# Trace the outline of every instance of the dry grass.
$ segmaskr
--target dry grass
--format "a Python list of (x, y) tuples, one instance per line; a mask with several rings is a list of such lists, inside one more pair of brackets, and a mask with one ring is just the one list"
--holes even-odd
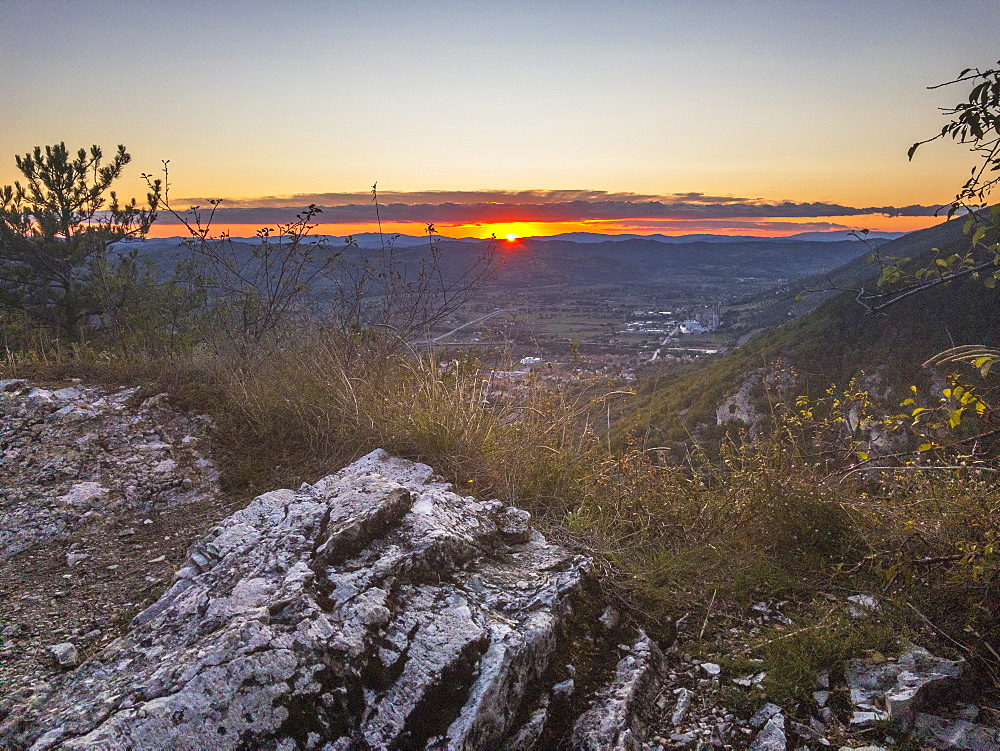
[[(612, 451), (605, 418), (608, 400), (628, 399), (596, 384), (554, 385), (528, 380), (517, 392), (499, 396), (488, 372), (469, 360), (443, 370), (435, 360), (380, 341), (350, 342), (313, 330), (278, 349), (257, 352), (252, 362), (236, 362), (200, 351), (160, 357), (96, 351), (8, 353), (3, 377), (17, 373), (52, 379), (75, 377), (114, 383), (154, 383), (183, 406), (212, 413), (228, 490), (248, 497), (270, 489), (313, 481), (376, 447), (432, 465), (462, 492), (515, 503), (531, 511), (547, 533), (596, 556), (606, 582), (654, 627), (683, 612), (703, 613), (711, 596), (717, 612), (737, 613), (757, 599), (789, 597), (801, 602), (817, 601), (819, 591), (839, 597), (861, 591), (883, 598), (896, 628), (909, 628), (988, 666), (1000, 663), (1000, 617), (995, 606), (1000, 575), (1000, 500), (995, 473), (983, 470), (901, 469), (885, 472), (834, 474), (785, 426), (752, 441), (730, 440), (719, 462), (659, 463), (659, 453), (632, 446)], [(844, 652), (835, 645), (850, 635), (850, 649), (861, 648), (859, 632), (823, 615), (805, 637), (781, 641), (764, 656), (787, 666), (787, 686), (798, 685), (800, 673)], [(884, 640), (884, 630), (874, 630), (872, 640)]]

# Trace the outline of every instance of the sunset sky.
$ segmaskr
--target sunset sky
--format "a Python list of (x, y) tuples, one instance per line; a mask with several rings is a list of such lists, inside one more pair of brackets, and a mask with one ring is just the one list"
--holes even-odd
[[(321, 232), (344, 234), (372, 229), (371, 187), (377, 181), (384, 229), (418, 235), (429, 222), (444, 236), (537, 235), (568, 231), (764, 234), (863, 227), (900, 231), (934, 224), (933, 209), (952, 198), (973, 164), (968, 152), (950, 143), (932, 143), (907, 162), (907, 147), (939, 130), (944, 121), (936, 108), (960, 101), (968, 88), (928, 90), (966, 67), (992, 67), (1000, 57), (996, 0), (616, 0), (592, 1), (300, 0), (0, 0), (0, 186), (18, 179), (13, 156), (44, 144), (127, 146), (134, 158), (119, 193), (142, 194), (141, 172), (155, 172), (170, 159), (171, 199), (178, 206), (225, 198), (217, 226), (241, 235), (294, 216), (293, 206), (323, 205)], [(158, 235), (179, 235), (179, 227), (161, 222)]]

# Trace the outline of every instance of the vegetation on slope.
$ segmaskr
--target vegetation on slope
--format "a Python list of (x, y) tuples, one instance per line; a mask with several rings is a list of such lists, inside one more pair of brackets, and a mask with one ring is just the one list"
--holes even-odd
[[(781, 643), (787, 654), (768, 643), (780, 633), (765, 632), (744, 657), (769, 659), (767, 688), (770, 698), (805, 700), (812, 688), (803, 671), (835, 668), (852, 650), (882, 647), (889, 632), (917, 635), (939, 652), (958, 649), (990, 670), (1000, 628), (992, 599), (999, 568), (994, 547), (1000, 533), (1000, 499), (993, 474), (963, 467), (922, 472), (838, 473), (817, 459), (812, 441), (820, 425), (793, 414), (753, 441), (725, 443), (721, 463), (686, 467), (656, 464), (651, 453), (632, 448), (611, 452), (599, 416), (610, 396), (601, 392), (554, 391), (539, 383), (516, 399), (491, 401), (476, 363), (446, 374), (433, 362), (375, 348), (375, 341), (357, 349), (314, 331), (265, 353), (252, 367), (210, 354), (179, 353), (154, 360), (135, 352), (77, 350), (72, 357), (22, 353), (10, 356), (5, 373), (52, 379), (72, 376), (167, 389), (178, 403), (212, 413), (227, 492), (248, 499), (258, 492), (317, 479), (376, 446), (429, 463), (465, 493), (512, 502), (530, 510), (546, 534), (596, 557), (605, 584), (657, 637), (671, 638), (671, 620), (691, 612), (699, 622), (715, 613), (704, 638), (725, 633), (726, 618), (745, 618), (750, 605), (762, 599), (792, 601), (786, 610), (810, 638)], [(860, 591), (882, 599), (883, 621), (845, 630), (840, 601)], [(937, 636), (929, 637), (924, 619), (933, 623)]]
[[(752, 296), (732, 307), (726, 317), (726, 325), (737, 337), (768, 330), (810, 312), (826, 301), (838, 295), (843, 290), (857, 289), (867, 282), (871, 283), (874, 272), (869, 252), (876, 247), (881, 255), (902, 258), (914, 258), (922, 255), (932, 248), (942, 248), (963, 240), (963, 219), (954, 219), (923, 230), (912, 232), (890, 241), (875, 240), (868, 243), (870, 247), (856, 257), (831, 270), (797, 279), (789, 283)], [(856, 247), (862, 247), (863, 243), (856, 243)]]
[[(795, 393), (818, 399), (831, 385), (845, 385), (855, 379), (868, 384), (886, 410), (896, 410), (914, 385), (926, 391), (935, 381), (940, 385), (951, 368), (939, 371), (922, 368), (922, 364), (935, 354), (962, 342), (1000, 346), (1000, 290), (987, 289), (969, 277), (901, 301), (877, 315), (870, 315), (856, 300), (856, 291), (841, 292), (809, 313), (745, 344), (740, 348), (675, 381), (664, 384), (650, 384), (618, 426), (619, 434), (639, 436), (649, 445), (683, 445), (693, 433), (706, 440), (718, 440), (721, 433), (716, 410), (750, 378), (756, 381), (752, 394), (758, 411), (768, 412), (763, 385), (769, 367), (781, 362), (796, 373)], [(955, 240), (937, 251), (926, 248), (910, 264), (922, 267), (961, 248), (963, 240)], [(837, 277), (857, 274), (858, 261), (851, 261), (845, 274), (834, 272)], [(855, 287), (878, 278), (870, 274), (851, 282)]]

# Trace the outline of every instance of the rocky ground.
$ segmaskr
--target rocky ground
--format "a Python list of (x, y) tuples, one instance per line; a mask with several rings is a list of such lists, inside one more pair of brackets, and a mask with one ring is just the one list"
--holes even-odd
[(183, 415), (170, 408), (164, 397), (133, 388), (116, 390), (66, 383), (38, 387), (12, 380), (0, 381), (0, 633), (0, 705), (28, 695), (64, 670), (50, 652), (55, 645), (72, 644), (76, 658), (63, 657), (67, 665), (83, 660), (123, 633), (131, 617), (159, 597), (194, 541), (232, 510), (217, 490), (217, 473), (207, 450), (208, 418)]
[[(604, 598), (585, 558), (544, 540), (524, 511), (453, 494), (426, 467), (376, 453), (311, 486), (267, 493), (248, 505), (220, 494), (208, 447), (210, 420), (173, 411), (162, 396), (135, 389), (109, 390), (69, 383), (39, 387), (16, 380), (0, 385), (0, 748), (188, 747), (521, 749), (860, 748), (899, 742), (909, 747), (1000, 748), (995, 710), (968, 702), (969, 666), (912, 648), (897, 656), (869, 655), (846, 663), (842, 675), (817, 676), (809, 717), (763, 703), (760, 685), (768, 667), (739, 676), (726, 671), (724, 654), (692, 655), (706, 625), (679, 620), (669, 644), (648, 638), (638, 621)], [(796, 629), (778, 602), (762, 602), (727, 629), (723, 649), (736, 653), (766, 624)], [(862, 619), (873, 604), (863, 599), (842, 604)]]

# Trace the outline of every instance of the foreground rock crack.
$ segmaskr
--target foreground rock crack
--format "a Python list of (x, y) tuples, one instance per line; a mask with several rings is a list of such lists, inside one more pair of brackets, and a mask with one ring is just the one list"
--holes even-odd
[(454, 494), (426, 466), (392, 458), (378, 450), (315, 485), (263, 494), (223, 522), (190, 550), (187, 562), (163, 596), (134, 619), (128, 633), (26, 704), (18, 705), (0, 724), (0, 746), (81, 749), (90, 748), (488, 748), (501, 746), (530, 691), (545, 673), (590, 562), (555, 545), (527, 526), (526, 513)]

